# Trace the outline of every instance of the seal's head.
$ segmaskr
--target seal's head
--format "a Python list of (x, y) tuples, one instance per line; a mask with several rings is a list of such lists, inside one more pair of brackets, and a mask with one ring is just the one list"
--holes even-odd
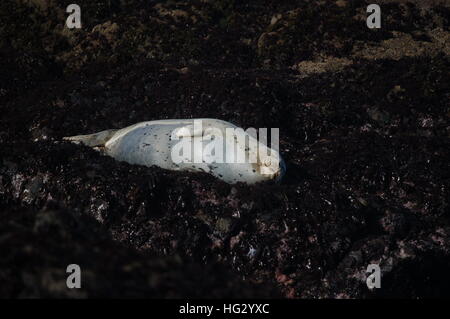
[(278, 152), (272, 149), (268, 155), (267, 154), (259, 157), (257, 164), (259, 172), (264, 178), (270, 180), (274, 180), (280, 182), (286, 171), (286, 166), (284, 161)]
[[(247, 129), (246, 131), (229, 123), (207, 123), (208, 128), (205, 131), (205, 136), (214, 135), (219, 146), (216, 149), (223, 145), (224, 164), (220, 167), (214, 167), (213, 174), (228, 182), (240, 182), (253, 183), (272, 180), (279, 182), (283, 176), (286, 170), (286, 166), (278, 151), (278, 137), (275, 138), (274, 148), (269, 147), (266, 142), (268, 137), (260, 134), (265, 132), (263, 131), (258, 134), (261, 139), (257, 139), (256, 129)], [(274, 135), (272, 135), (272, 143), (274, 140)]]

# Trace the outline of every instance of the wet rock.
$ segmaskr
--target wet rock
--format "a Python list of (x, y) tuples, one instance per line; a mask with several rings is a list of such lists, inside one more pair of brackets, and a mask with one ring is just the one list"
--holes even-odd
[[(180, 1), (161, 4), (145, 1), (79, 1), (83, 11), (83, 29), (68, 30), (62, 25), (67, 13), (54, 1), (17, 2), (8, 0), (0, 3), (0, 69), (0, 189), (0, 250), (6, 252), (0, 260), (0, 296), (30, 297), (153, 296), (159, 297), (272, 296), (320, 298), (424, 297), (444, 294), (448, 290), (450, 182), (447, 172), (450, 157), (448, 91), (448, 6), (426, 6), (420, 2), (404, 4), (394, 0), (383, 5), (383, 29), (367, 30), (365, 1), (304, 2)], [(123, 127), (151, 119), (210, 117), (231, 121), (242, 127), (280, 127), (280, 147), (287, 164), (287, 173), (281, 184), (228, 185), (207, 174), (168, 171), (119, 162), (89, 148), (61, 141), (61, 137)], [(63, 290), (64, 267), (75, 260), (82, 264), (89, 283), (84, 292), (75, 295)], [(365, 283), (367, 265), (380, 264), (385, 289), (369, 291)], [(257, 289), (250, 282), (263, 283)]]
[(39, 196), (43, 186), (43, 177), (39, 175), (34, 177), (26, 184), (25, 189), (24, 188), (22, 195), (22, 201), (29, 205), (33, 203), (38, 197)]
[[(1, 286), (0, 293), (2, 297), (41, 298), (47, 297), (74, 298), (117, 296), (138, 297), (162, 297), (203, 296), (228, 297), (238, 293), (249, 297), (266, 295), (265, 291), (270, 294), (276, 294), (273, 288), (243, 284), (237, 277), (218, 265), (211, 265), (205, 273), (205, 268), (193, 263), (183, 261), (180, 257), (163, 258), (146, 256), (112, 241), (102, 228), (92, 219), (61, 210), (49, 211), (45, 210), (33, 214), (20, 210), (2, 212), (0, 249), (10, 252), (3, 255), (0, 265), (5, 271), (0, 272), (0, 278), (5, 284)], [(78, 264), (82, 272), (82, 289), (67, 289), (66, 282), (67, 277), (66, 266), (74, 263)], [(10, 260), (16, 260), (15, 269), (9, 268)]]
[(384, 231), (385, 231), (392, 235), (402, 236), (405, 232), (407, 227), (407, 220), (404, 214), (398, 213), (393, 213), (388, 210), (385, 215), (380, 221), (382, 227)]

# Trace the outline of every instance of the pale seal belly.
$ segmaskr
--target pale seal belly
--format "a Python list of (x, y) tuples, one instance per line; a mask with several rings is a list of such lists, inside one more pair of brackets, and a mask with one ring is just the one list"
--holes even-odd
[(169, 170), (204, 172), (208, 173), (228, 183), (244, 182), (250, 184), (270, 180), (280, 180), (285, 171), (285, 165), (278, 151), (267, 146), (231, 123), (215, 119), (175, 119), (173, 120), (159, 120), (138, 123), (119, 130), (108, 130), (93, 134), (68, 137), (63, 139), (85, 144), (95, 148), (117, 160), (150, 167), (154, 165)]

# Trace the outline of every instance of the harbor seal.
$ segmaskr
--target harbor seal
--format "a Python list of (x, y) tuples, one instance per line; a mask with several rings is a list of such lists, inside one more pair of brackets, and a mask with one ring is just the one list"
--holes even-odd
[(64, 137), (64, 140), (85, 144), (98, 150), (104, 154), (112, 157), (117, 160), (149, 167), (155, 165), (164, 169), (182, 171), (206, 172), (230, 184), (241, 182), (249, 184), (271, 180), (279, 181), (285, 173), (286, 167), (278, 151), (268, 146), (244, 130), (228, 122), (216, 119), (183, 119), (161, 120), (142, 122), (120, 129), (107, 130), (92, 134)]

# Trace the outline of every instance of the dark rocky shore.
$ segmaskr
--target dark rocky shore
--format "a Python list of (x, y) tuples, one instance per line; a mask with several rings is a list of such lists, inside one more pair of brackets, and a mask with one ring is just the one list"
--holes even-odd
[[(65, 29), (66, 6), (76, 1), (37, 0), (21, 1), (4, 0), (0, 2), (0, 297), (264, 297), (319, 298), (427, 297), (449, 295), (450, 279), (450, 34), (449, 29), (450, 7), (448, 1), (378, 1), (382, 9), (382, 29), (366, 28), (366, 6), (373, 1), (210, 1), (77, 0), (82, 10), (82, 29)], [(287, 173), (282, 184), (229, 185), (206, 174), (181, 173), (120, 163), (88, 148), (61, 141), (62, 136), (86, 134), (148, 120), (206, 117), (223, 119), (244, 127), (280, 127), (280, 149), (287, 163)], [(373, 262), (381, 266), (383, 287), (370, 292), (366, 285), (366, 267)], [(75, 263), (81, 266), (83, 289), (66, 289), (66, 265)]]

